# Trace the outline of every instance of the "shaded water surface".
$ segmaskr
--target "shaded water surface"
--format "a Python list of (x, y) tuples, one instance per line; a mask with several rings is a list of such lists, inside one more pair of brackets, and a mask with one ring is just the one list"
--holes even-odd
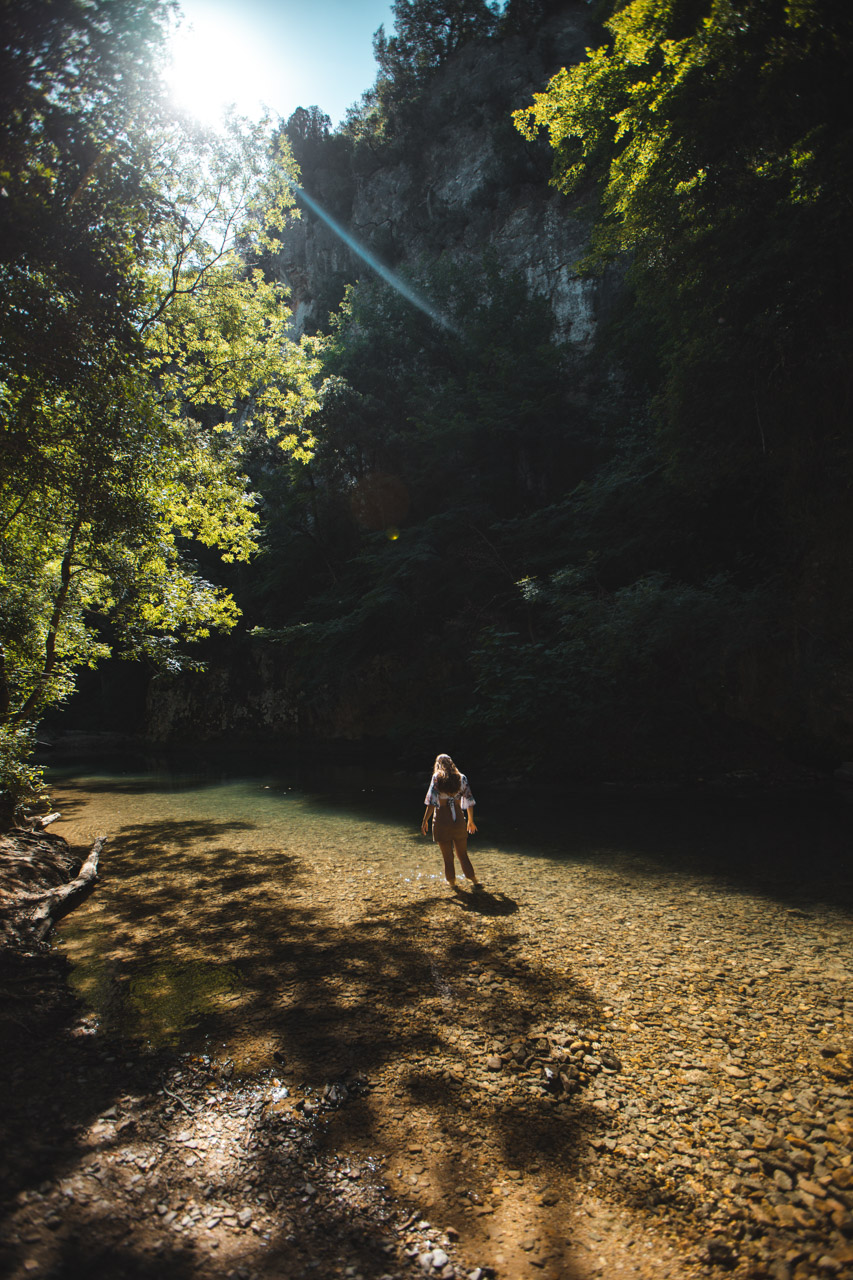
[[(117, 764), (53, 773), (54, 799), (64, 818), (54, 829), (80, 849), (100, 835), (108, 836), (97, 892), (61, 924), (60, 943), (72, 964), (72, 980), (104, 1029), (152, 1047), (226, 1048), (247, 1070), (269, 1056), (263, 1030), (265, 1005), (285, 997), (298, 1012), (300, 990), (310, 982), (314, 1001), (328, 965), (357, 969), (360, 997), (368, 1004), (383, 953), (361, 945), (394, 911), (397, 892), (421, 884), (425, 903), (444, 893), (439, 851), (418, 833), (425, 782), (406, 775), (380, 779), (349, 769), (315, 778), (294, 772), (261, 773), (235, 768), (191, 772)], [(522, 791), (508, 796), (478, 792), (480, 832), (469, 846), (478, 874), (490, 890), (479, 908), (484, 914), (512, 914), (519, 904), (500, 887), (523, 884), (524, 928), (573, 915), (571, 880), (585, 864), (610, 869), (628, 896), (633, 885), (666, 884), (677, 889), (681, 878), (704, 876), (735, 894), (747, 892), (790, 903), (820, 898), (842, 912), (851, 908), (850, 810), (832, 796), (761, 800), (722, 796), (632, 798), (533, 796)], [(323, 905), (335, 899), (335, 934)]]

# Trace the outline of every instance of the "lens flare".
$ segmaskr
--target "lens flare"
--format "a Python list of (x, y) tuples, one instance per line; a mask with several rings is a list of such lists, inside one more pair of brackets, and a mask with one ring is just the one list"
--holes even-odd
[(459, 331), (453, 324), (398, 276), (377, 259), (369, 250), (358, 241), (297, 184), (291, 180), (290, 185), (293, 190), (317, 216), (321, 218), (339, 238), (373, 270), (403, 297), (420, 310), (441, 327), (458, 336)]
[(351, 496), (351, 506), (356, 520), (362, 527), (376, 531), (396, 528), (405, 521), (410, 505), (409, 491), (401, 478), (395, 475), (381, 472), (374, 472), (363, 477), (356, 485)]

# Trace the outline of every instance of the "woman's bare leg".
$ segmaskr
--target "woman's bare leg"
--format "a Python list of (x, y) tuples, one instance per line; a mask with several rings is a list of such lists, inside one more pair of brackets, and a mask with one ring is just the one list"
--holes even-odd
[(468, 880), (472, 882), (476, 882), (476, 876), (474, 870), (467, 853), (467, 837), (454, 838), (454, 842), (457, 854), (463, 873)]
[(454, 860), (453, 843), (442, 843), (439, 846), (441, 850), (443, 858), (445, 875), (447, 882), (451, 887), (455, 887), (456, 883), (455, 865)]

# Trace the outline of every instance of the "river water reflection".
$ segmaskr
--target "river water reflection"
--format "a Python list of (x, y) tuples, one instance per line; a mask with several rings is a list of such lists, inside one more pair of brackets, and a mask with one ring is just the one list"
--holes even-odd
[[(226, 1027), (230, 1036), (239, 1024), (247, 1065), (252, 1056), (251, 1024), (265, 983), (280, 986), (284, 971), (300, 961), (300, 938), (281, 931), (282, 906), (287, 904), (290, 926), (318, 932), (323, 900), (348, 900), (359, 923), (388, 908), (396, 892), (422, 885), (425, 902), (445, 893), (438, 850), (418, 833), (426, 780), (402, 773), (383, 777), (343, 768), (316, 775), (295, 769), (260, 772), (241, 762), (191, 770), (116, 762), (52, 771), (54, 800), (64, 819), (53, 828), (81, 850), (102, 834), (108, 837), (96, 892), (61, 924), (59, 944), (71, 963), (71, 979), (104, 1029), (149, 1046), (201, 1047)], [(851, 879), (841, 863), (851, 811), (830, 796), (782, 800), (731, 797), (561, 797), (501, 796), (476, 789), (480, 832), (470, 844), (477, 875), (497, 891), (492, 914), (514, 912), (521, 902), (528, 929), (573, 917), (572, 887), (584, 866), (622, 878), (627, 895), (632, 884), (676, 890), (681, 878), (705, 876), (736, 894), (757, 892), (788, 903), (817, 895), (842, 912), (851, 906)]]

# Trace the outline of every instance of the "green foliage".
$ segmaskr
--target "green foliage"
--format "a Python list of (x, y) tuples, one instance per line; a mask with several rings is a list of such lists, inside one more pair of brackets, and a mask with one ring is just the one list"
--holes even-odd
[[(512, 591), (513, 572), (496, 551), (489, 531), (496, 521), (535, 508), (546, 494), (555, 496), (580, 462), (585, 425), (566, 421), (564, 352), (552, 342), (551, 311), (541, 299), (530, 298), (520, 279), (503, 276), (491, 262), (462, 276), (452, 262), (438, 262), (409, 283), (462, 332), (440, 327), (380, 281), (364, 280), (350, 290), (323, 351), (325, 387), (320, 408), (309, 424), (316, 443), (309, 462), (292, 461), (285, 477), (260, 446), (251, 468), (263, 498), (265, 545), (254, 582), (240, 596), (242, 607), (288, 645), (288, 660), (308, 697), (325, 687), (353, 682), (378, 659), (395, 665), (407, 707), (421, 686), (414, 669), (444, 669), (441, 657), (497, 595)], [(458, 696), (468, 679), (465, 657), (471, 638), (466, 633), (458, 661), (443, 674), (442, 706)]]
[(771, 593), (742, 589), (723, 576), (693, 585), (653, 573), (612, 591), (605, 590), (590, 570), (562, 569), (543, 580), (527, 578), (517, 584), (535, 639), (495, 628), (483, 632), (473, 658), (476, 673), (474, 721), (487, 729), (493, 746), (499, 752), (515, 751), (534, 768), (553, 755), (563, 766), (592, 777), (615, 767), (636, 775), (648, 770), (689, 771), (706, 757), (718, 725), (727, 713), (738, 712), (735, 695), (741, 681), (741, 666), (759, 646), (770, 647), (773, 637)]
[(829, 383), (844, 395), (849, 373), (842, 353), (850, 337), (850, 213), (837, 194), (848, 185), (853, 128), (847, 107), (849, 59), (853, 50), (853, 15), (842, 5), (765, 3), (761, 0), (717, 0), (709, 6), (681, 0), (637, 0), (620, 8), (608, 23), (612, 44), (589, 52), (586, 62), (558, 74), (515, 121), (528, 137), (545, 128), (556, 152), (554, 181), (567, 192), (595, 180), (602, 208), (594, 239), (599, 258), (628, 251), (634, 255), (633, 282), (659, 333), (664, 376), (656, 407), (675, 461), (685, 471), (799, 465), (806, 451), (840, 426), (823, 388)]
[(545, 21), (565, 10), (565, 0), (506, 0), (498, 24), (498, 31), (503, 35), (513, 35), (520, 34), (528, 36), (538, 32)]
[(318, 340), (290, 341), (288, 299), (251, 264), (274, 249), (293, 204), (289, 178), (297, 172), (283, 137), (274, 147), (267, 128), (230, 121), (219, 134), (204, 133), (167, 114), (157, 68), (168, 5), (152, 0), (129, 4), (67, 2), (54, 4), (44, 25), (36, 19), (44, 6), (21, 6), (0, 59), (0, 70), (20, 92), (0, 128), (0, 165), (5, 193), (0, 202), (0, 509), (0, 705), (14, 756), (16, 726), (30, 722), (72, 692), (76, 670), (116, 651), (175, 665), (180, 660), (174, 645), (233, 627), (239, 612), (230, 593), (204, 579), (193, 560), (192, 546), (216, 548), (225, 561), (246, 561), (257, 544), (257, 511), (240, 464), (241, 434), (255, 427), (295, 457), (309, 457), (311, 441), (303, 425), (316, 403)]
[(34, 750), (34, 724), (11, 724), (0, 722), (0, 830), (24, 820), (26, 814), (43, 806), (47, 798), (42, 769), (27, 762)]
[[(397, 724), (443, 724), (465, 704), (468, 729), (487, 734), (495, 749), (559, 770), (650, 772), (725, 762), (758, 729), (799, 745), (817, 735), (840, 742), (835, 707), (853, 743), (853, 713), (844, 690), (853, 659), (853, 590), (845, 569), (853, 552), (847, 497), (851, 483), (848, 352), (851, 335), (849, 160), (852, 139), (847, 97), (853, 21), (846, 6), (775, 0), (635, 0), (607, 5), (606, 44), (557, 76), (514, 120), (528, 139), (545, 131), (555, 152), (555, 182), (593, 227), (586, 269), (628, 271), (628, 284), (591, 358), (570, 363), (554, 343), (547, 309), (487, 264), (476, 278), (438, 261), (416, 283), (457, 331), (440, 329), (377, 283), (362, 282), (349, 293), (323, 354), (326, 392), (310, 426), (317, 445), (311, 462), (259, 477), (267, 523), (263, 586), (248, 594), (247, 610), (275, 629), (309, 701), (369, 679), (378, 658), (397, 692)], [(400, 5), (394, 38), (379, 32), (380, 78), (347, 125), (354, 155), (373, 165), (391, 139), (397, 158), (410, 160), (440, 121), (423, 88), (448, 56), (434, 6)], [(527, 31), (557, 8), (527, 1), (505, 7), (498, 29)], [(497, 180), (530, 182), (530, 172), (503, 167)]]
[[(578, 65), (561, 71), (514, 121), (528, 139), (545, 130), (554, 150), (554, 184), (598, 209), (588, 267), (627, 258), (635, 305), (618, 322), (619, 353), (645, 382), (649, 424), (646, 449), (654, 478), (648, 496), (666, 495), (658, 511), (648, 499), (607, 527), (620, 467), (608, 464), (570, 519), (573, 562), (582, 564), (584, 543), (610, 593), (633, 592), (652, 572), (674, 573), (723, 608), (718, 591), (702, 584), (729, 580), (749, 598), (773, 599), (779, 618), (776, 663), (785, 673), (788, 734), (805, 736), (815, 700), (847, 700), (831, 691), (830, 667), (842, 672), (853, 657), (849, 641), (853, 594), (831, 568), (853, 555), (853, 535), (845, 496), (853, 479), (849, 442), (850, 341), (853, 334), (850, 206), (838, 194), (848, 188), (853, 132), (848, 102), (853, 16), (847, 5), (754, 0), (634, 0), (614, 6), (606, 27), (610, 39)], [(768, 691), (753, 690), (752, 719), (769, 723)], [(647, 622), (635, 613), (636, 641), (643, 648)], [(651, 698), (647, 722), (665, 720)], [(590, 641), (604, 651), (603, 637), (593, 628)], [(679, 631), (673, 617), (673, 653)]]
[(331, 137), (331, 118), (314, 105), (309, 108), (299, 107), (288, 118), (285, 129), (295, 159), (302, 169), (309, 168), (321, 158)]
[[(234, 125), (219, 137), (192, 134), (164, 114), (153, 70), (164, 9), (153, 0), (127, 6), (56, 0), (46, 39), (34, 37), (27, 5), (6, 59), (10, 111), (0, 124), (5, 198), (0, 198), (0, 341), (3, 450), (0, 457), (2, 699), (13, 795), (31, 785), (13, 762), (31, 719), (72, 690), (77, 669), (115, 651), (178, 666), (178, 643), (234, 626), (238, 602), (255, 634), (276, 645), (308, 717), (325, 706), (384, 701), (390, 732), (441, 735), (464, 720), (498, 751), (559, 772), (674, 771), (728, 756), (734, 723), (788, 739), (853, 742), (853, 711), (847, 703), (853, 627), (849, 351), (851, 332), (848, 75), (853, 19), (845, 6), (800, 0), (635, 0), (607, 5), (606, 43), (557, 77), (515, 121), (528, 139), (545, 131), (555, 152), (555, 182), (593, 224), (587, 269), (627, 268), (629, 283), (590, 357), (556, 344), (548, 305), (487, 259), (477, 268), (440, 256), (449, 221), (432, 208), (435, 260), (408, 267), (409, 283), (447, 323), (437, 323), (375, 278), (352, 285), (324, 340), (290, 341), (288, 305), (269, 267), (291, 208), (296, 159), (323, 178), (336, 213), (345, 219), (360, 176), (393, 153), (410, 165), (460, 99), (423, 90), (465, 41), (533, 31), (561, 7), (550, 0), (435, 4), (398, 0), (395, 35), (376, 34), (381, 74), (336, 136), (319, 110), (300, 108), (274, 137)], [(529, 183), (535, 172), (493, 131), (496, 165), (486, 209), (504, 182)], [(85, 93), (55, 53), (64, 38), (74, 49)], [(217, 557), (227, 561), (232, 595), (206, 579)], [(491, 120), (505, 86), (477, 106)]]
[(482, 0), (392, 0), (391, 8), (394, 16), (394, 31), (389, 37), (382, 24), (374, 35), (374, 52), (379, 69), (375, 83), (348, 112), (341, 132), (354, 146), (356, 168), (406, 131), (418, 128), (418, 104), (426, 87), (452, 54), (469, 42), (489, 38), (498, 31), (498, 6)]

